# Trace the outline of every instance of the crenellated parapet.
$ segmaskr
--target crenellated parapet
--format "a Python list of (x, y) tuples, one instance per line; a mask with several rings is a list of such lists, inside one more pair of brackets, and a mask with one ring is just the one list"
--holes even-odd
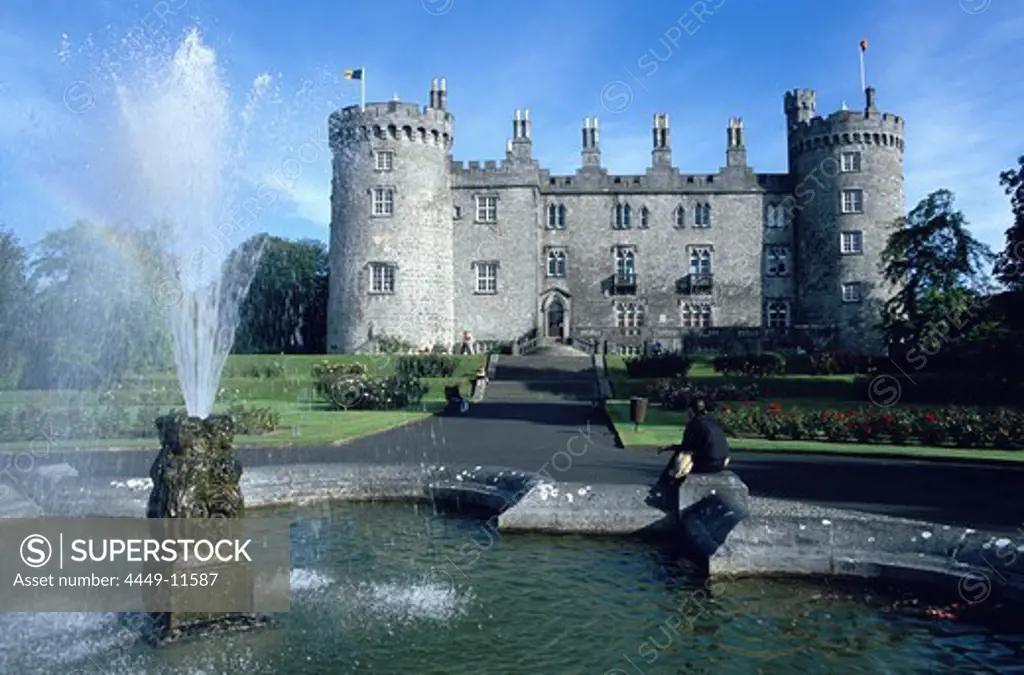
[(449, 153), (454, 142), (454, 116), (447, 110), (398, 101), (367, 103), (364, 110), (357, 105), (341, 109), (330, 116), (329, 128), (332, 145), (347, 144), (373, 140), (427, 144), (436, 146)]
[(786, 94), (785, 103), (787, 116), (789, 121), (788, 142), (790, 153), (796, 154), (834, 146), (850, 146), (869, 145), (877, 147), (890, 148), (902, 153), (904, 148), (904, 119), (898, 115), (878, 111), (875, 104), (873, 87), (866, 90), (866, 104), (864, 110), (839, 110), (825, 117), (816, 116), (814, 98), (812, 90), (798, 90)]

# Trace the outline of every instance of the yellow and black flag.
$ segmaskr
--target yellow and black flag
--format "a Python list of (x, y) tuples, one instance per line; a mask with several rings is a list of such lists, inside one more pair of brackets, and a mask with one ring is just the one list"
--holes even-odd
[(345, 71), (344, 74), (345, 79), (352, 80), (359, 80), (360, 84), (360, 105), (361, 109), (365, 110), (366, 84), (366, 77), (365, 68), (361, 67), (354, 69)]

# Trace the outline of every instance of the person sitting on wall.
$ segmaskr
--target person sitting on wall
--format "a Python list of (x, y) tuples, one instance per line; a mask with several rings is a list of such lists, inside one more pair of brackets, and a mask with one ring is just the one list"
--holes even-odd
[(449, 411), (453, 412), (457, 410), (462, 413), (468, 412), (469, 406), (469, 402), (461, 395), (460, 388), (457, 386), (445, 386), (445, 395)]
[(718, 424), (708, 413), (708, 402), (703, 396), (695, 396), (690, 399), (689, 410), (691, 418), (684, 431), (681, 444), (661, 449), (659, 452), (673, 451), (674, 453), (658, 480), (658, 485), (668, 487), (678, 487), (689, 473), (705, 474), (720, 473), (728, 466), (730, 449), (724, 432)]

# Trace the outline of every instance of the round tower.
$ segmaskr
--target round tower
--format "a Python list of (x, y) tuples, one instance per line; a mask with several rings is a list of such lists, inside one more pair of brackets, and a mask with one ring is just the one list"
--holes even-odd
[(895, 221), (904, 214), (903, 185), (904, 119), (876, 110), (873, 87), (866, 89), (864, 110), (842, 110), (823, 118), (816, 115), (814, 91), (798, 90), (785, 94), (790, 172), (795, 184), (792, 207), (797, 281), (795, 324), (835, 327), (839, 349), (869, 353), (884, 353), (884, 343), (878, 326), (882, 306), (894, 289), (883, 281), (880, 259)]
[(453, 203), (450, 188), (449, 161), (453, 138), (453, 116), (446, 110), (447, 96), (444, 80), (433, 80), (429, 104), (421, 109), (417, 104), (395, 101), (347, 107), (330, 115), (329, 129), (333, 158), (332, 211), (330, 253), (331, 268), (327, 328), (328, 352), (351, 353), (375, 350), (377, 337), (397, 337), (418, 347), (454, 343), (453, 264)]

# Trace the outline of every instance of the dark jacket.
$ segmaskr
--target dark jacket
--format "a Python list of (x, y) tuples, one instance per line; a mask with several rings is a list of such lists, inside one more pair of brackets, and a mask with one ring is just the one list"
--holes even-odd
[(698, 415), (689, 422), (684, 432), (680, 449), (694, 454), (694, 463), (696, 467), (709, 463), (720, 463), (729, 457), (730, 449), (724, 432), (714, 419), (706, 415)]

